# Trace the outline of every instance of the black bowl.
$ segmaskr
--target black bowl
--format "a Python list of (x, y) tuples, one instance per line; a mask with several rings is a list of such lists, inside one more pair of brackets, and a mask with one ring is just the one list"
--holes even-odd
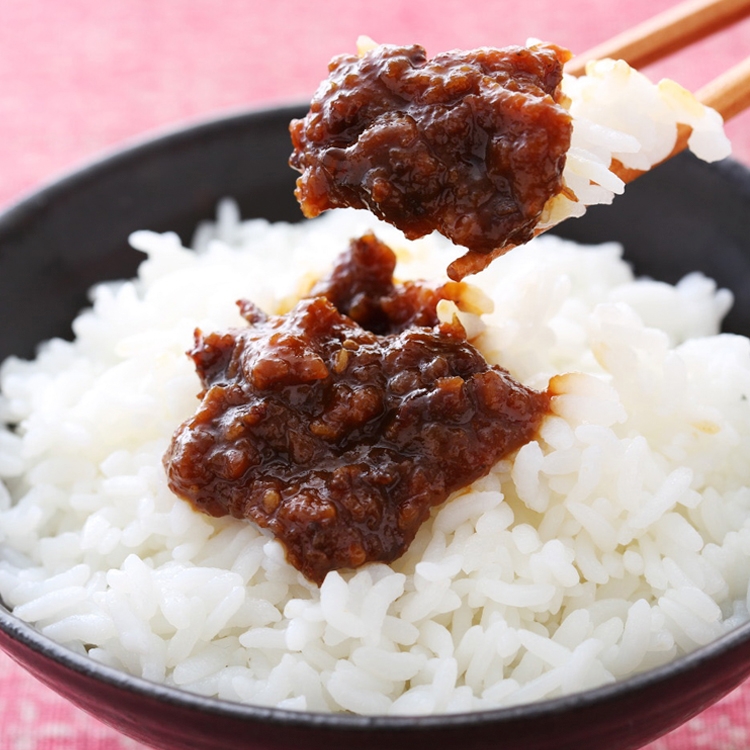
[[(750, 674), (750, 623), (707, 646), (665, 666), (611, 686), (522, 707), (458, 715), (412, 718), (311, 714), (247, 706), (197, 696), (139, 679), (100, 665), (54, 644), (0, 606), (0, 646), (44, 683), (106, 723), (155, 748), (200, 750), (241, 749), (306, 750), (353, 747), (363, 750), (518, 748), (529, 750), (623, 750), (640, 746), (682, 723), (729, 692)], [(176, 230), (187, 240), (197, 221), (212, 216), (219, 198), (234, 195), (246, 217), (294, 220), (301, 218), (292, 194), (295, 174), (285, 165), (290, 149), (286, 123), (304, 110), (294, 107), (240, 114), (164, 135), (127, 149), (44, 188), (0, 216), (0, 359), (10, 354), (31, 356), (37, 342), (55, 335), (70, 335), (70, 322), (86, 301), (86, 289), (99, 280), (133, 276), (140, 256), (127, 247), (126, 236), (135, 229)], [(726, 323), (727, 330), (750, 335), (750, 171), (730, 161), (711, 167), (684, 154), (636, 181), (612, 207), (600, 207), (560, 228), (563, 235), (583, 242), (621, 240), (638, 273), (673, 282), (689, 271), (702, 270), (735, 293), (736, 304)]]

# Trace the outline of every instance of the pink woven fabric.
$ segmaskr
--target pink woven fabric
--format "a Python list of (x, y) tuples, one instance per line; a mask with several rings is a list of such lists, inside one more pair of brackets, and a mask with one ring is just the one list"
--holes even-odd
[[(529, 37), (543, 38), (580, 52), (672, 4), (673, 0), (566, 0), (526, 0), (517, 4), (485, 0), (380, 0), (376, 3), (336, 0), (319, 3), (278, 0), (264, 3), (242, 0), (4, 0), (0, 4), (0, 205), (13, 202), (25, 192), (133, 138), (141, 138), (152, 130), (240, 108), (308, 99), (334, 53), (353, 50), (358, 34), (393, 43), (420, 42), (431, 53), (449, 48), (522, 43)], [(4, 750), (115, 750), (143, 747), (100, 724), (46, 689), (0, 653), (0, 747)], [(674, 732), (650, 745), (651, 750), (745, 749), (750, 746), (750, 684)], [(693, 90), (748, 54), (750, 47), (750, 20), (645, 71), (654, 77), (670, 76)], [(737, 158), (750, 165), (750, 112), (728, 123)]]

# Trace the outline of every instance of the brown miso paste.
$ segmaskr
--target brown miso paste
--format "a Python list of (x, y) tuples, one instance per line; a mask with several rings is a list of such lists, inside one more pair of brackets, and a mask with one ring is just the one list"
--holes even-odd
[(178, 429), (164, 458), (171, 489), (205, 513), (246, 518), (272, 531), (285, 547), (288, 561), (319, 585), (330, 570), (357, 567), (372, 561), (390, 562), (402, 555), (434, 506), (445, 501), (450, 494), (487, 473), (495, 462), (532, 438), (548, 406), (548, 396), (521, 385), (500, 367), (490, 366), (468, 340), (460, 323), (439, 324), (435, 309), (439, 300), (450, 294), (450, 285), (393, 284), (394, 253), (371, 234), (355, 241), (326, 278), (288, 314), (269, 317), (248, 301), (238, 303), (248, 327), (205, 334), (197, 331), (192, 356), (203, 386), (198, 411)]
[[(330, 208), (347, 206), (368, 209), (379, 218), (396, 225), (412, 240), (436, 230), (475, 255), (488, 255), (530, 240), (547, 201), (563, 189), (562, 174), (572, 132), (571, 116), (559, 102), (563, 63), (570, 57), (566, 50), (542, 44), (534, 47), (483, 48), (469, 51), (453, 50), (428, 59), (422, 47), (381, 45), (362, 55), (342, 55), (331, 60), (328, 77), (314, 94), (308, 114), (289, 125), (294, 149), (289, 164), (300, 172), (295, 192), (305, 216), (313, 217)], [(487, 264), (479, 260), (449, 274), (456, 279)]]

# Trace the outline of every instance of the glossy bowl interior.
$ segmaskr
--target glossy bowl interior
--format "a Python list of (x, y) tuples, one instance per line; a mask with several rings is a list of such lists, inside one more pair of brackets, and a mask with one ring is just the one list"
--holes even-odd
[[(461, 715), (414, 718), (311, 714), (253, 707), (193, 695), (126, 675), (72, 653), (45, 638), (0, 606), (0, 646), (41, 680), (84, 709), (128, 735), (156, 748), (203, 750), (238, 749), (297, 750), (356, 747), (362, 750), (407, 750), (449, 748), (620, 750), (639, 747), (688, 719), (735, 687), (750, 673), (750, 623), (714, 643), (671, 664), (611, 686), (529, 706)], [(292, 194), (295, 174), (285, 165), (290, 150), (287, 122), (303, 110), (294, 107), (243, 113), (156, 137), (87, 167), (38, 192), (0, 216), (0, 360), (11, 354), (31, 357), (38, 342), (56, 335), (69, 336), (71, 319), (86, 302), (86, 291), (95, 281), (132, 276), (141, 257), (127, 246), (127, 235), (135, 229), (176, 230), (187, 240), (198, 220), (213, 216), (219, 198), (235, 196), (245, 217), (293, 220), (302, 218)], [(560, 234), (582, 242), (621, 240), (638, 273), (673, 282), (692, 270), (701, 270), (735, 293), (736, 302), (725, 329), (750, 335), (750, 171), (731, 161), (713, 167), (683, 155), (635, 182), (611, 207), (600, 207), (562, 226)]]

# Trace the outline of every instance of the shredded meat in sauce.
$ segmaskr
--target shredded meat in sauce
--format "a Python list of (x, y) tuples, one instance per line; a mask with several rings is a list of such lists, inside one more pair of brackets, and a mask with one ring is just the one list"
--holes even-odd
[(470, 252), (450, 267), (449, 274), (454, 280), (481, 269), (501, 251), (530, 240), (546, 202), (563, 189), (562, 174), (572, 132), (571, 115), (558, 103), (562, 66), (570, 54), (551, 45), (446, 52), (428, 60), (422, 46), (380, 46), (362, 55), (339, 55), (329, 65), (329, 78), (318, 88), (305, 119), (291, 121), (290, 130), (294, 148), (289, 164), (299, 171), (296, 193), (305, 217), (313, 217), (329, 208), (347, 206), (365, 208), (415, 238), (437, 230)]
[(438, 324), (435, 306), (457, 286), (392, 282), (395, 255), (372, 235), (354, 241), (328, 276), (288, 314), (269, 317), (248, 300), (238, 303), (248, 327), (203, 335), (197, 330), (191, 355), (203, 385), (198, 412), (178, 429), (164, 458), (171, 489), (205, 513), (246, 518), (272, 531), (285, 547), (288, 561), (319, 585), (329, 571), (376, 561), (391, 562), (403, 554), (433, 506), (488, 472), (493, 463), (531, 439), (548, 407), (549, 396), (516, 383), (506, 371), (490, 365), (468, 341), (460, 323)]

